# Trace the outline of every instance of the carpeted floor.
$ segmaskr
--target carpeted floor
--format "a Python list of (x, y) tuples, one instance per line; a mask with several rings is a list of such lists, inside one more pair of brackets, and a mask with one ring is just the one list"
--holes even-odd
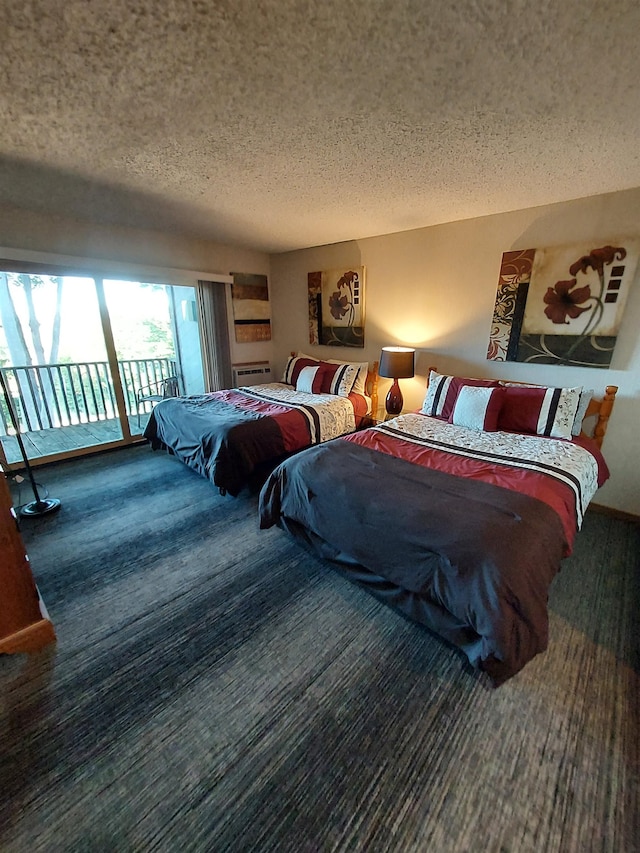
[(639, 849), (639, 529), (633, 524), (589, 512), (575, 551), (552, 586), (550, 649), (496, 691), (468, 669), (459, 653), (390, 610), (292, 542), (280, 530), (258, 530), (255, 492), (227, 499), (176, 460), (145, 445), (38, 470), (38, 481), (63, 502), (59, 514), (21, 522), (38, 585), (58, 633), (56, 648), (34, 656), (0, 656), (0, 851), (385, 851), (512, 851), (630, 851)]

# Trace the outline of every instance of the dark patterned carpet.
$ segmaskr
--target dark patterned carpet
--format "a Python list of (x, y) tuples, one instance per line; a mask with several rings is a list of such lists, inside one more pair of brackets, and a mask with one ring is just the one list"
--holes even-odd
[(21, 523), (34, 572), (59, 637), (55, 651), (32, 656), (0, 656), (0, 850), (4, 851), (429, 851), (612, 851), (639, 850), (639, 531), (636, 525), (589, 512), (573, 558), (566, 561), (552, 589), (550, 649), (496, 691), (469, 670), (458, 653), (376, 601), (276, 530), (258, 531), (255, 492), (227, 499), (173, 458), (139, 446), (40, 470), (37, 477), (63, 505), (59, 514)]

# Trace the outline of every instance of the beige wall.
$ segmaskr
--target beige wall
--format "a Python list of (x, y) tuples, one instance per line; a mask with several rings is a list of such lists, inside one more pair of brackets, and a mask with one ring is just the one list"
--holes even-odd
[[(364, 350), (338, 350), (358, 359), (378, 359), (381, 345), (398, 343), (417, 347), (417, 379), (401, 381), (406, 407), (419, 407), (429, 366), (434, 365), (444, 372), (603, 389), (606, 384), (618, 385), (620, 390), (603, 449), (611, 470), (611, 479), (597, 494), (594, 502), (640, 516), (640, 274), (629, 298), (610, 370), (491, 362), (485, 359), (502, 252), (577, 242), (593, 242), (593, 248), (619, 236), (637, 237), (640, 229), (640, 189), (564, 203), (272, 256), (271, 277), (275, 367), (280, 372), (291, 348), (331, 357), (339, 355), (335, 348), (311, 347), (308, 342), (307, 272), (347, 265), (366, 266), (366, 326)], [(381, 400), (391, 381), (380, 379)]]
[[(269, 274), (269, 256), (262, 252), (230, 247), (203, 240), (192, 239), (173, 234), (112, 227), (95, 226), (62, 217), (50, 217), (17, 208), (0, 205), (0, 247), (13, 250), (10, 257), (27, 257), (32, 251), (46, 255), (40, 260), (54, 263), (61, 258), (87, 259), (86, 270), (98, 273), (113, 269), (123, 277), (136, 276), (146, 269), (161, 270), (163, 279), (168, 283), (181, 284), (195, 284), (198, 278), (209, 276), (215, 279), (215, 274), (227, 276), (232, 272)], [(230, 334), (233, 362), (246, 362), (272, 359), (272, 342), (236, 344), (231, 323)], [(228, 305), (231, 313), (230, 293)]]

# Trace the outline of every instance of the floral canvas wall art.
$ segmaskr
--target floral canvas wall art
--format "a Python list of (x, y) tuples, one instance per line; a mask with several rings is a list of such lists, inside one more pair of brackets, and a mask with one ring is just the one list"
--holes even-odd
[(611, 361), (628, 293), (634, 279), (640, 248), (639, 240), (621, 239), (595, 247), (579, 245), (507, 252), (503, 253), (487, 355), (490, 360), (597, 367), (608, 367)]
[(365, 268), (361, 266), (308, 273), (309, 327), (309, 339), (311, 344), (319, 344), (335, 346), (364, 347), (364, 302)]
[(236, 341), (241, 343), (271, 340), (270, 308), (267, 275), (233, 273), (232, 294), (232, 301), (234, 317), (234, 325)]

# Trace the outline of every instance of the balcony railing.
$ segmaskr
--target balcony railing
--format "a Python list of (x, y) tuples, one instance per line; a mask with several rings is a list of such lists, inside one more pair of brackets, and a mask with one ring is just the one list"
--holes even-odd
[[(112, 419), (118, 416), (114, 392), (108, 362), (85, 362), (5, 367), (0, 368), (10, 393), (21, 433)], [(124, 393), (127, 416), (137, 414), (137, 393), (139, 389), (177, 374), (176, 361), (168, 358), (118, 360), (119, 373)], [(0, 435), (11, 435), (15, 432), (5, 400), (0, 399)]]

